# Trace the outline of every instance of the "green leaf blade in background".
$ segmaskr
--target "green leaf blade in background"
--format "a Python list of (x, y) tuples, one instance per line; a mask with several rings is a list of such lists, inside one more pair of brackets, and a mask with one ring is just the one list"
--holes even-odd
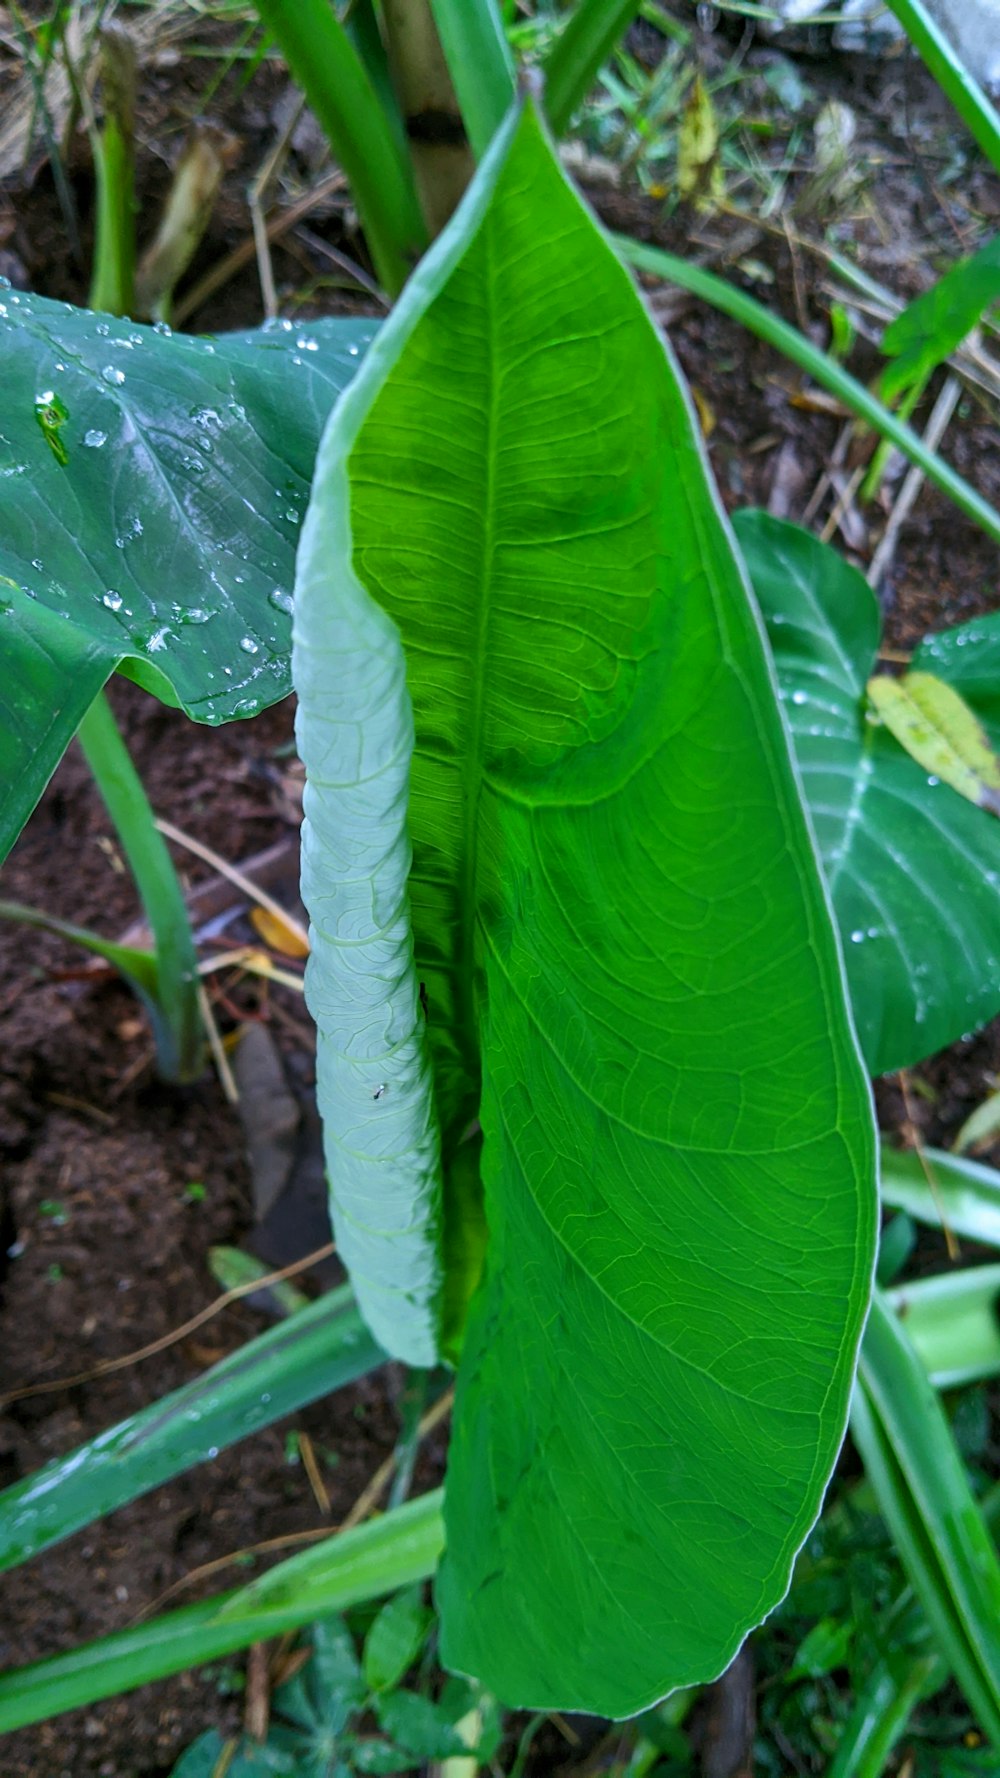
[(531, 109), (494, 144), (458, 215), (413, 279), (323, 441), (309, 523), (335, 553), (330, 585), (364, 586), (402, 634), (416, 733), (408, 822), (416, 977), (423, 983), (446, 1170), (480, 1101), (489, 1246), (461, 1357), (446, 1499), (447, 1549), (438, 1585), (445, 1664), (476, 1675), (505, 1702), (624, 1715), (724, 1667), (747, 1632), (781, 1597), (840, 1444), (870, 1279), (874, 1232), (873, 1152), (867, 1091), (847, 1015), (842, 972), (757, 625), (676, 375), (625, 272), (565, 180)]
[(186, 1384), (0, 1492), (0, 1573), (25, 1561), (87, 1525), (309, 1403), (371, 1372), (385, 1360), (357, 1311), (350, 1289), (342, 1286), (252, 1340)]
[(901, 1321), (876, 1290), (862, 1348), (857, 1391), (852, 1407), (852, 1434), (910, 1582), (929, 1619), (939, 1648), (989, 1739), (1000, 1748), (1000, 1569), (993, 1535), (973, 1494), (948, 1421)]
[(888, 401), (927, 376), (959, 346), (979, 320), (985, 309), (1000, 297), (1000, 236), (995, 236), (971, 256), (958, 262), (931, 286), (912, 301), (886, 328), (882, 341), (882, 351), (893, 359), (881, 376), (881, 392)]
[[(91, 699), (117, 666), (198, 720), (213, 723), (253, 714), (289, 692), (290, 601), (298, 530), (322, 425), (373, 334), (374, 322), (333, 320), (205, 339), (167, 334), (4, 289), (0, 303), (0, 330), (6, 377), (0, 447), (0, 858), (4, 855), (43, 789)], [(36, 399), (47, 392), (57, 396), (68, 414), (58, 429), (58, 456), (37, 419)]]
[[(974, 806), (919, 765), (884, 727), (867, 720), (865, 686), (874, 669), (881, 634), (877, 600), (859, 572), (808, 532), (758, 511), (737, 513), (735, 529), (766, 622), (787, 718), (840, 932), (857, 1029), (867, 1064), (874, 1075), (914, 1063), (988, 1021), (1000, 1008), (1000, 931), (996, 914), (1000, 880), (1000, 825), (992, 814)], [(995, 745), (1000, 735), (1000, 626), (983, 618), (924, 642), (910, 664), (953, 685), (969, 703)]]

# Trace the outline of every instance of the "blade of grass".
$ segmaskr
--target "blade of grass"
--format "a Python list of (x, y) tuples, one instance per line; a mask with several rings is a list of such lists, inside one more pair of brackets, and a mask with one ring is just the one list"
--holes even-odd
[(258, 0), (259, 15), (278, 43), (288, 67), (304, 92), (349, 182), (378, 277), (388, 294), (397, 295), (426, 243), (426, 233), (409, 164), (384, 113), (363, 62), (327, 0)]
[(943, 1214), (951, 1230), (970, 1239), (1000, 1247), (1000, 1173), (990, 1167), (935, 1149), (923, 1149), (922, 1156), (911, 1150), (899, 1151), (883, 1142), (880, 1152), (880, 1194), (884, 1203), (904, 1211), (924, 1223), (941, 1228)]
[(876, 1290), (865, 1335), (852, 1412), (852, 1430), (881, 1511), (891, 1531), (906, 1574), (929, 1619), (940, 1650), (989, 1739), (1000, 1746), (1000, 1567), (994, 1545), (973, 1495), (943, 1410), (897, 1316)]
[(623, 259), (638, 270), (648, 272), (687, 290), (740, 323), (810, 375), (867, 424), (897, 445), (900, 451), (996, 542), (1000, 542), (1000, 513), (859, 382), (795, 328), (723, 278), (663, 250), (614, 234), (612, 238)]
[(556, 136), (565, 131), (575, 110), (585, 97), (600, 67), (640, 8), (640, 0), (581, 0), (542, 63), (545, 110)]
[(354, 0), (343, 20), (344, 27), (365, 68), (387, 123), (401, 153), (404, 157), (407, 151), (405, 128), (392, 81), (380, 26), (372, 0)]
[(997, 112), (944, 33), (930, 15), (921, 0), (884, 0), (906, 32), (910, 41), (984, 153), (996, 169), (1000, 172), (1000, 117)]
[(155, 1618), (147, 1623), (104, 1637), (59, 1656), (0, 1674), (0, 1734), (211, 1661), (250, 1645), (297, 1629), (318, 1618), (429, 1578), (436, 1568), (444, 1543), (440, 1490), (435, 1490), (377, 1519), (314, 1546), (281, 1563), (249, 1586)]
[(159, 986), (155, 953), (107, 940), (90, 930), (48, 915), (44, 911), (15, 902), (0, 899), (0, 918), (34, 926), (52, 933), (96, 955), (115, 969), (125, 978), (146, 1007), (160, 1043), (169, 1051), (172, 1044), (171, 1035), (165, 1024), (158, 998)]
[(283, 1417), (374, 1370), (386, 1360), (360, 1317), (348, 1286), (327, 1294), (237, 1350), (197, 1378), (0, 1493), (0, 1572), (22, 1563), (85, 1526)]
[(514, 65), (495, 0), (431, 0), (434, 21), (458, 98), (469, 142), (477, 159), (481, 158), (516, 95)]
[(196, 1079), (202, 1070), (203, 1054), (198, 997), (198, 962), (190, 923), (180, 883), (141, 782), (114, 719), (104, 692), (93, 701), (79, 728), (78, 739), (126, 855), (155, 943), (157, 998), (161, 1018), (156, 1032), (160, 1074), (168, 1081), (185, 1082)]
[(942, 1687), (947, 1678), (947, 1666), (935, 1652), (914, 1656), (904, 1664), (900, 1659), (880, 1661), (858, 1693), (852, 1712), (840, 1735), (826, 1778), (880, 1778), (891, 1753), (904, 1733), (913, 1711), (919, 1703)]
[(935, 1388), (948, 1389), (1000, 1374), (1000, 1326), (997, 1319), (997, 1306), (1000, 1301), (1000, 1265), (977, 1266), (918, 1279), (887, 1292), (887, 1300), (905, 1324), (906, 1333)]
[[(880, 1653), (864, 1682), (858, 1687), (853, 1707), (839, 1739), (826, 1778), (880, 1778), (891, 1753), (905, 1731), (914, 1708), (940, 1691), (950, 1679), (949, 1667), (935, 1646), (927, 1619), (910, 1586), (906, 1586), (879, 1619)], [(982, 1503), (983, 1516), (995, 1540), (1000, 1524), (1000, 1487), (994, 1487)]]

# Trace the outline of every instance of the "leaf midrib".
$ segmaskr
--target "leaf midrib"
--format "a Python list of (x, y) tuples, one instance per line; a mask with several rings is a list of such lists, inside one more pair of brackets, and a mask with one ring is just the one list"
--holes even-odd
[(460, 933), (456, 959), (456, 994), (467, 1055), (475, 1056), (478, 1052), (475, 941), (478, 913), (479, 847), (479, 808), (484, 780), (483, 751), (487, 698), (486, 668), (491, 618), (492, 564), (495, 539), (497, 405), (497, 364), (492, 253), (492, 231), (488, 218), (482, 228), (483, 251), (486, 262), (485, 309), (488, 367), (488, 399), (486, 413), (486, 464), (478, 606), (470, 664), (472, 675), (469, 728), (462, 777), (463, 824), (460, 881)]

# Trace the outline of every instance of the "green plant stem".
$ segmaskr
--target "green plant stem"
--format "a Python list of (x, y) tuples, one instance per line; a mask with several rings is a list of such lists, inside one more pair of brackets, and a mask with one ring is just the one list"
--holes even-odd
[(436, 1490), (372, 1521), (317, 1544), (285, 1561), (246, 1587), (155, 1618), (49, 1659), (0, 1674), (0, 1734), (228, 1655), (250, 1645), (300, 1628), (318, 1618), (423, 1580), (434, 1574), (444, 1544), (440, 1490)]
[(993, 540), (1000, 543), (1000, 514), (935, 452), (855, 378), (788, 323), (724, 279), (659, 248), (647, 246), (620, 235), (611, 236), (625, 262), (687, 290), (740, 323), (809, 374), (875, 430), (885, 436)]
[(980, 147), (996, 169), (1000, 172), (1000, 116), (941, 29), (927, 11), (921, 0), (885, 0), (887, 4), (905, 30), (910, 41)]
[(551, 127), (557, 136), (564, 133), (574, 112), (588, 92), (602, 63), (639, 10), (639, 0), (580, 0), (542, 64), (545, 83), (543, 103)]
[(390, 296), (397, 295), (428, 240), (409, 165), (384, 113), (363, 62), (327, 0), (258, 0), (259, 15), (278, 43), (288, 67), (303, 90), (349, 182), (379, 281)]
[(516, 95), (514, 66), (501, 19), (493, 0), (430, 0), (433, 17), (459, 102), (469, 142), (477, 158), (481, 158)]
[(89, 1524), (250, 1435), (377, 1368), (386, 1359), (362, 1321), (348, 1286), (327, 1294), (242, 1347), (192, 1381), (0, 1493), (0, 1571), (14, 1567)]
[(191, 925), (179, 880), (139, 777), (117, 727), (105, 694), (99, 693), (84, 717), (77, 734), (88, 764), (122, 844), (152, 932), (155, 946), (159, 1006), (162, 1016), (157, 1032), (159, 1069), (164, 1079), (176, 1082), (192, 1081), (201, 1073), (203, 1055), (197, 994), (198, 965)]
[[(891, 454), (894, 446), (883, 437), (875, 451), (859, 490), (859, 497), (862, 502), (868, 503), (876, 498)], [(896, 411), (901, 421), (908, 422), (921, 398), (929, 380), (929, 375), (918, 379), (902, 398)]]
[(126, 29), (111, 23), (101, 31), (101, 67), (105, 117), (101, 128), (93, 132), (96, 190), (96, 213), (94, 259), (89, 304), (93, 310), (126, 317), (135, 311), (134, 277), (136, 252), (135, 229), (135, 177), (134, 173), (136, 76), (135, 51)]

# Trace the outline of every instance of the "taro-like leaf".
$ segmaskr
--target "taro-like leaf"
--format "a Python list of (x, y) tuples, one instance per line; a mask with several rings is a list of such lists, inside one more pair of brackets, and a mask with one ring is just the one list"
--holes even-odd
[(676, 1687), (715, 1675), (785, 1591), (795, 1553), (814, 1519), (841, 1439), (872, 1262), (874, 1195), (869, 1099), (850, 1027), (842, 970), (762, 639), (677, 373), (624, 269), (570, 187), (530, 106), (498, 135), (457, 215), (415, 275), (325, 434), (301, 551), (294, 627), (301, 738), (308, 778), (305, 892), (316, 928), (310, 992), (320, 1026), (321, 1082), (334, 1210), (362, 1306), (397, 1349), (438, 1333), (449, 1242), (439, 1226), (461, 1196), (448, 1188), (478, 1112), (489, 1239), (461, 1351), (447, 1487), (447, 1547), (438, 1587), (444, 1660), (510, 1703), (627, 1715)]
[(208, 338), (174, 335), (3, 289), (0, 293), (0, 344), (6, 374), (0, 424), (0, 859), (17, 835), (95, 694), (117, 666), (201, 722), (216, 723), (254, 714), (289, 691), (290, 610), (297, 536), (321, 428), (337, 395), (351, 378), (374, 330), (373, 322), (332, 320)]
[[(798, 527), (749, 510), (736, 515), (735, 528), (768, 629), (785, 709), (841, 935), (855, 1021), (865, 1057), (874, 1075), (912, 1064), (989, 1020), (1000, 1008), (1000, 824), (910, 757), (886, 727), (867, 718), (866, 684), (873, 672), (880, 640), (879, 607), (864, 578), (829, 547)], [(1000, 732), (1000, 621), (983, 618), (924, 642), (910, 664), (956, 687), (996, 747)]]

